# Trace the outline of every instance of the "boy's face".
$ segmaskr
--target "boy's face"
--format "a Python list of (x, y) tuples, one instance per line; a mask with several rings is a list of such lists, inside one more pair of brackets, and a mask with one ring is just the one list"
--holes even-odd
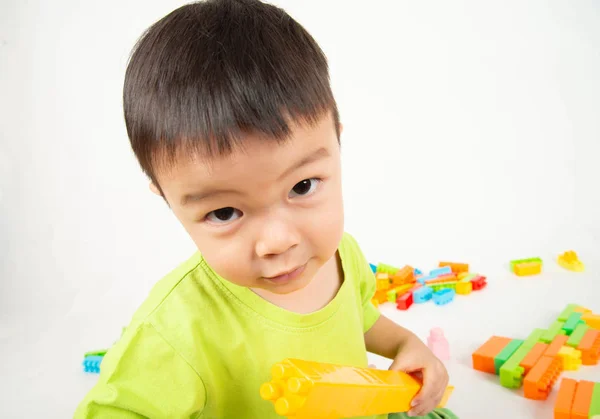
[(331, 116), (327, 115), (313, 126), (293, 125), (290, 138), (281, 145), (250, 134), (243, 140), (243, 148), (235, 149), (230, 155), (211, 159), (178, 159), (176, 166), (158, 174), (158, 181), (174, 213), (187, 231), (210, 266), (225, 279), (242, 286), (263, 289), (273, 293), (286, 294), (305, 287), (324, 264), (334, 257), (343, 233), (343, 211), (339, 144)]

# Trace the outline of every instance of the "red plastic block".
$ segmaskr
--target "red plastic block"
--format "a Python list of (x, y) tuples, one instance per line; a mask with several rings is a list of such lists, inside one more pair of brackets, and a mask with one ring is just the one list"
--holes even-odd
[(471, 279), (472, 286), (472, 290), (480, 290), (486, 286), (487, 285), (486, 278), (485, 276), (477, 276), (477, 277), (472, 280)]
[(407, 310), (413, 303), (413, 297), (412, 292), (409, 292), (399, 297), (396, 301), (397, 305), (397, 309), (402, 310)]
[(558, 358), (554, 358), (543, 356), (525, 377), (524, 380), (524, 395), (526, 398), (538, 400), (546, 400), (554, 384), (562, 371), (562, 361)]

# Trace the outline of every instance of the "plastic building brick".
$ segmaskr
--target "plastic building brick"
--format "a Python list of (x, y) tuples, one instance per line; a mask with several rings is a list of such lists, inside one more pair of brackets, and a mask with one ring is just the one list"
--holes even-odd
[(380, 303), (379, 302), (376, 298), (372, 298), (371, 301), (372, 305), (377, 308), (378, 307)]
[(540, 359), (524, 378), (524, 396), (527, 398), (537, 400), (546, 400), (555, 382), (562, 371), (562, 363), (560, 359), (543, 356)]
[(563, 365), (563, 370), (568, 371), (577, 371), (582, 364), (581, 354), (581, 351), (580, 351), (568, 346), (563, 346), (558, 353), (558, 357), (562, 359)]
[(540, 342), (541, 341), (545, 343), (550, 343), (558, 334), (562, 335), (566, 334), (563, 329), (564, 323), (564, 322), (559, 321), (555, 321), (545, 332), (540, 338)]
[(543, 355), (549, 345), (539, 342), (538, 341), (528, 353), (522, 361), (521, 360), (520, 365), (524, 370), (524, 375), (527, 375), (529, 372), (535, 365)]
[(527, 338), (523, 344), (523, 346), (525, 346), (529, 348), (533, 348), (534, 345), (538, 342), (545, 331), (546, 330), (537, 328), (532, 332), (530, 334)]
[(576, 348), (580, 343), (582, 339), (588, 330), (590, 328), (584, 323), (582, 323), (577, 326), (570, 336), (567, 342), (567, 345), (571, 346)]
[(86, 352), (84, 355), (84, 358), (90, 356), (103, 356), (107, 353), (108, 349), (103, 349), (99, 350)]
[(513, 340), (506, 337), (493, 336), (472, 354), (473, 368), (480, 371), (494, 374), (496, 373), (494, 361), (495, 357)]
[(600, 382), (596, 382), (598, 383), (595, 383), (594, 389), (592, 394), (590, 408), (588, 413), (589, 413), (590, 418), (595, 419), (599, 419), (597, 418), (599, 417), (595, 415), (600, 415)]
[(577, 312), (584, 314), (592, 314), (592, 310), (586, 308), (581, 306), (577, 306), (574, 311)]
[(558, 353), (562, 347), (567, 343), (568, 337), (564, 335), (557, 335), (554, 339), (548, 346), (546, 350), (543, 355), (544, 356), (554, 357), (558, 356)]
[(592, 398), (594, 391), (595, 383), (588, 381), (582, 380), (577, 383), (576, 390), (571, 411), (571, 418), (576, 419), (588, 419), (590, 416), (590, 410)]
[(511, 269), (515, 274), (519, 276), (523, 276), (539, 274), (542, 268), (542, 260), (539, 258), (527, 258), (529, 259), (514, 260), (510, 262)]
[[(410, 410), (410, 403), (421, 387), (421, 382), (404, 372), (350, 367), (291, 359), (287, 359), (274, 365), (272, 369), (272, 380), (262, 385), (259, 392), (263, 399), (273, 402), (277, 414), (296, 419), (331, 419), (384, 414), (395, 412), (405, 412)], [(444, 399), (448, 398), (453, 388), (448, 386)]]
[(376, 273), (377, 271), (377, 266), (373, 264), (369, 264), (371, 269), (373, 273)]
[(84, 372), (93, 373), (99, 373), (102, 360), (103, 360), (103, 356), (95, 355), (85, 356), (83, 363), (82, 364), (84, 368)]
[(406, 284), (415, 282), (416, 280), (414, 274), (414, 268), (407, 265), (401, 269), (392, 276), (392, 283), (398, 286)]
[(516, 389), (521, 387), (524, 373), (524, 368), (520, 366), (521, 361), (524, 359), (531, 349), (523, 344), (513, 354), (501, 367), (499, 373), (501, 385), (508, 388), (512, 388)]
[(559, 265), (564, 268), (571, 271), (580, 272), (584, 271), (584, 265), (579, 259), (576, 253), (571, 250), (559, 255), (557, 260)]
[(429, 276), (434, 277), (435, 277), (446, 274), (452, 273), (452, 270), (450, 266), (445, 266), (443, 267), (437, 268), (432, 270), (429, 272)]
[(524, 341), (518, 339), (514, 339), (509, 342), (495, 358), (494, 363), (495, 374), (499, 376), (500, 369), (503, 365), (516, 351), (522, 345)]
[(397, 308), (397, 309), (402, 310), (408, 310), (413, 303), (413, 296), (412, 291), (401, 296), (396, 300)]
[(376, 276), (376, 289), (379, 290), (388, 290), (391, 284), (391, 280), (388, 273), (377, 273)]
[(387, 273), (390, 275), (394, 275), (398, 270), (399, 272), (399, 268), (387, 264), (381, 263), (379, 263), (376, 268), (376, 272), (381, 273)]
[(445, 288), (440, 290), (433, 293), (433, 300), (436, 305), (445, 305), (453, 301), (456, 294), (455, 289)]
[(425, 282), (426, 285), (434, 284), (438, 284), (450, 282), (457, 282), (457, 278), (455, 274), (445, 274), (437, 277), (433, 279), (427, 280)]
[(449, 289), (453, 290), (455, 294), (455, 289), (457, 282), (445, 282), (443, 283), (428, 285), (434, 292), (437, 292), (442, 290)]
[(598, 363), (600, 358), (600, 331), (589, 329), (584, 336), (580, 342), (577, 348), (582, 354), (582, 365), (594, 365)]
[(576, 304), (568, 304), (566, 308), (562, 311), (557, 320), (559, 321), (566, 322), (569, 317), (579, 306)]
[(554, 419), (571, 419), (571, 409), (572, 407), (577, 385), (577, 381), (572, 379), (567, 378), (563, 378), (560, 386), (554, 407)]
[(415, 304), (427, 302), (427, 301), (432, 300), (431, 299), (433, 295), (433, 291), (430, 287), (424, 286), (413, 292), (413, 301)]
[(475, 279), (471, 280), (472, 286), (473, 291), (481, 290), (482, 289), (487, 285), (486, 278), (485, 276), (477, 276)]
[(420, 270), (416, 268), (415, 267), (414, 272), (415, 277), (419, 275), (423, 275), (423, 272)]
[(473, 285), (471, 281), (459, 281), (456, 285), (456, 293), (462, 295), (467, 295), (471, 293), (473, 288)]
[(600, 315), (588, 314), (583, 314), (581, 318), (589, 327), (595, 329), (600, 330)]
[(439, 265), (441, 267), (449, 266), (453, 272), (457, 274), (463, 272), (468, 272), (469, 270), (469, 265), (467, 264), (462, 263), (446, 262), (440, 262)]
[(427, 339), (427, 344), (429, 348), (440, 360), (445, 361), (450, 360), (449, 344), (441, 328), (434, 328), (430, 330), (430, 334)]
[(570, 335), (574, 330), (578, 324), (583, 323), (585, 323), (581, 320), (582, 314), (583, 313), (575, 312), (570, 315), (568, 319), (564, 324), (563, 329), (566, 333), (568, 335)]

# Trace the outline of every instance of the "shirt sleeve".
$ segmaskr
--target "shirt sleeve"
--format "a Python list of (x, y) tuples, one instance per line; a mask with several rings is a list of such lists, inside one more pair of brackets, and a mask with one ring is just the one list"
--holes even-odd
[(117, 419), (142, 418), (178, 418), (199, 416), (206, 402), (206, 391), (202, 380), (192, 367), (176, 352), (151, 324), (143, 323), (136, 329), (126, 334), (108, 352), (102, 361), (99, 381), (79, 405), (74, 415), (74, 419), (93, 418), (113, 418)]
[(373, 305), (372, 301), (376, 288), (376, 282), (375, 277), (366, 258), (355, 239), (346, 232), (346, 236), (349, 241), (358, 282), (363, 314), (363, 333), (365, 333), (373, 326), (380, 316), (379, 310)]

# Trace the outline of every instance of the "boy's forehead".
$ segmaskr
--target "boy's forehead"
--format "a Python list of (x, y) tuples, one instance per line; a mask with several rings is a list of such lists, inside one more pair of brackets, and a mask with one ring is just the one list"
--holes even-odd
[(260, 171), (267, 175), (283, 171), (289, 166), (316, 152), (321, 157), (332, 148), (338, 148), (337, 134), (330, 114), (311, 124), (305, 124), (295, 123), (290, 125), (291, 131), (289, 137), (280, 141), (272, 138), (265, 138), (263, 134), (247, 133), (242, 136), (237, 144), (232, 147), (231, 151), (223, 154), (208, 153), (201, 150), (187, 150), (183, 146), (170, 162), (157, 170), (157, 178), (161, 184), (165, 181), (178, 183), (182, 187), (210, 181), (221, 181), (225, 182), (245, 173), (252, 175), (252, 171)]

